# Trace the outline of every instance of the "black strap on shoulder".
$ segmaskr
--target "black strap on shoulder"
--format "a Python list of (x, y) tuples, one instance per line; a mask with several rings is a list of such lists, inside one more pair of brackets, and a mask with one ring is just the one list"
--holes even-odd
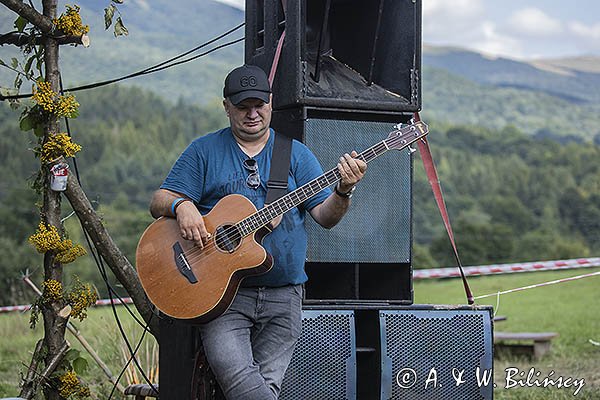
[(290, 166), (292, 142), (291, 138), (282, 134), (277, 133), (275, 134), (273, 151), (271, 160), (271, 164), (269, 180), (267, 183), (267, 192), (265, 204), (269, 204), (286, 194), (288, 187), (288, 177)]

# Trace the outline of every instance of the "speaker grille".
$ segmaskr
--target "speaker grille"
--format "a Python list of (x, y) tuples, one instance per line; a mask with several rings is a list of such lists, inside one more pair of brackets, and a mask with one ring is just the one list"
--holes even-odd
[[(409, 398), (413, 400), (448, 399), (467, 399), (471, 400), (492, 399), (493, 383), (491, 378), (487, 385), (478, 383), (477, 375), (477, 366), (480, 370), (479, 375), (483, 379), (485, 370), (489, 376), (492, 371), (492, 337), (490, 316), (488, 311), (414, 311), (400, 311), (380, 311), (382, 347), (382, 399), (398, 399)], [(463, 383), (457, 386), (453, 373), (458, 377), (459, 371), (463, 371)]]
[(356, 346), (354, 316), (353, 311), (332, 311), (304, 310), (303, 315), (301, 336), (297, 345), (289, 367), (285, 374), (279, 399), (295, 400), (300, 399), (326, 399), (330, 400), (341, 399), (356, 399)]
[[(314, 262), (387, 263), (409, 263), (411, 243), (411, 192), (412, 176), (410, 152), (406, 150), (388, 152), (369, 164), (367, 173), (355, 192), (350, 210), (339, 224), (331, 230), (325, 230), (314, 222), (311, 218), (307, 218), (308, 244), (308, 261)], [(326, 171), (338, 164), (341, 154), (354, 150), (360, 152), (383, 140), (393, 128), (393, 124), (380, 122), (321, 119), (307, 119), (304, 142), (314, 153)]]

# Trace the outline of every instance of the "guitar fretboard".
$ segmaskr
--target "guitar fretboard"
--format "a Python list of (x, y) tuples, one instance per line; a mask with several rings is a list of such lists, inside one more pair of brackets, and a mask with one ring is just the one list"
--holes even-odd
[[(337, 167), (328, 171), (293, 191), (287, 194), (253, 214), (247, 217), (236, 224), (238, 230), (242, 236), (246, 236), (269, 224), (274, 219), (309, 199), (326, 188), (336, 183), (342, 178)], [(426, 134), (426, 129), (417, 130), (414, 125), (411, 125), (391, 133), (389, 137), (361, 152), (356, 158), (368, 163), (391, 149), (403, 149)]]

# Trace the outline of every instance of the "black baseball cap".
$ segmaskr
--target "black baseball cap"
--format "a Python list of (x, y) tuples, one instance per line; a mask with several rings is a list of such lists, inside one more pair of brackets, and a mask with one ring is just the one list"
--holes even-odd
[(223, 96), (231, 101), (235, 106), (244, 100), (250, 98), (257, 98), (269, 104), (271, 91), (267, 76), (263, 70), (259, 67), (251, 65), (243, 65), (232, 70), (227, 76), (224, 83)]

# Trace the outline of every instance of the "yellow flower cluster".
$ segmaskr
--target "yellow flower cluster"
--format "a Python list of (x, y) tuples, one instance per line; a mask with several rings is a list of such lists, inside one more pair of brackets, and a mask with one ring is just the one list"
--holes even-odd
[(44, 290), (43, 295), (44, 301), (51, 302), (61, 300), (63, 296), (63, 288), (61, 282), (51, 279), (50, 279), (43, 282), (42, 285)]
[(59, 18), (53, 20), (53, 22), (59, 30), (68, 35), (81, 35), (85, 34), (89, 32), (89, 26), (87, 25), (83, 26), (80, 14), (80, 7), (76, 5), (72, 6), (66, 5), (67, 12), (61, 14)]
[(43, 253), (50, 251), (56, 251), (56, 261), (60, 262), (64, 264), (72, 262), (77, 258), (86, 254), (86, 251), (80, 244), (74, 245), (70, 239), (62, 239), (55, 226), (40, 222), (36, 233), (29, 237), (29, 242), (35, 246), (38, 252)]
[(74, 371), (68, 371), (59, 377), (60, 384), (59, 389), (60, 396), (66, 399), (74, 397), (80, 399), (90, 398), (90, 393), (89, 388), (81, 384), (77, 375)]
[(62, 117), (73, 118), (77, 117), (78, 113), (78, 109), (80, 105), (75, 99), (75, 96), (71, 94), (67, 94), (58, 98), (56, 106), (56, 113), (58, 117)]
[(29, 237), (29, 242), (36, 247), (38, 252), (43, 253), (53, 250), (57, 250), (62, 245), (62, 240), (60, 236), (56, 227), (52, 225), (48, 225), (43, 222), (40, 222), (36, 233)]
[(57, 254), (55, 260), (63, 264), (71, 263), (72, 262), (79, 257), (83, 256), (87, 254), (86, 250), (79, 244), (73, 245), (71, 240), (66, 240), (65, 242), (69, 247), (65, 250)]
[(68, 94), (60, 96), (53, 90), (52, 90), (50, 82), (38, 81), (37, 83), (37, 87), (34, 91), (32, 98), (43, 110), (50, 114), (54, 114), (58, 117), (74, 118), (78, 116), (78, 109), (80, 105), (76, 100), (74, 95)]
[(56, 110), (57, 93), (52, 90), (50, 82), (38, 81), (37, 84), (37, 90), (34, 91), (32, 98), (43, 110), (49, 113), (54, 113)]
[(81, 150), (81, 146), (78, 144), (71, 141), (71, 137), (64, 133), (60, 133), (53, 136), (42, 146), (41, 155), (41, 160), (44, 162), (50, 162), (62, 156), (65, 157), (72, 157)]
[(81, 321), (87, 317), (87, 308), (95, 304), (98, 299), (97, 293), (90, 284), (84, 284), (79, 281), (77, 281), (74, 288), (69, 293), (67, 299), (72, 308), (71, 312), (71, 316), (77, 318)]

